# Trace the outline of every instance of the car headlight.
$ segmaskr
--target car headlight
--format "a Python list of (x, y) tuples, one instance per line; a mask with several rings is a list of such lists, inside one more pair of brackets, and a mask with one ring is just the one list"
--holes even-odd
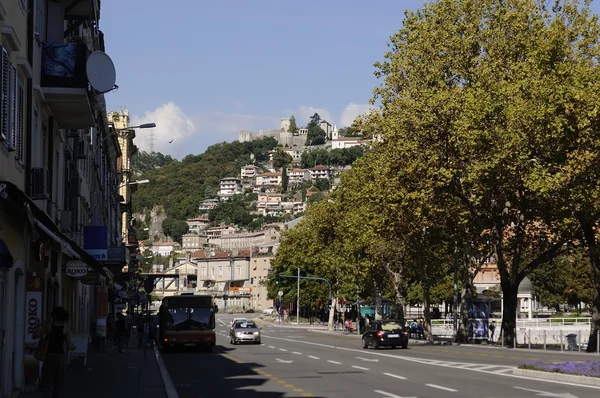
[(259, 332), (257, 331), (258, 332), (254, 332), (254, 335), (259, 335)]
[(240, 332), (236, 332), (236, 336), (239, 337), (243, 336), (242, 335), (242, 333)]

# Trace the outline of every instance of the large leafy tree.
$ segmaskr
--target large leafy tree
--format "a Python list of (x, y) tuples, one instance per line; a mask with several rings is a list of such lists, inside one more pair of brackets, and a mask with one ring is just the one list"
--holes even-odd
[[(588, 5), (577, 1), (556, 1), (553, 6), (533, 0), (441, 0), (426, 5), (415, 13), (408, 12), (401, 30), (391, 38), (390, 50), (377, 66), (376, 75), (384, 81), (375, 91), (375, 99), (381, 102), (381, 112), (370, 115), (376, 124), (376, 132), (393, 145), (388, 145), (393, 160), (403, 162), (416, 174), (456, 197), (469, 213), (470, 222), (466, 235), (481, 236), (487, 233), (495, 252), (504, 300), (503, 328), (506, 342), (512, 345), (516, 323), (516, 296), (519, 283), (533, 270), (560, 254), (572, 237), (571, 220), (564, 204), (564, 196), (554, 195), (564, 185), (557, 175), (564, 165), (570, 166), (571, 176), (580, 177), (596, 162), (596, 151), (583, 151), (588, 142), (595, 149), (598, 141), (590, 138), (597, 129), (597, 26), (595, 19), (587, 17)], [(595, 207), (578, 207), (581, 225), (595, 225), (596, 214), (580, 215)], [(586, 241), (590, 246), (590, 256), (600, 261), (600, 255), (594, 247), (596, 237), (589, 232)], [(594, 185), (590, 182), (578, 199)], [(600, 323), (600, 313), (597, 317), (596, 328)], [(591, 260), (596, 273), (600, 270)], [(570, 150), (576, 144), (578, 150)]]

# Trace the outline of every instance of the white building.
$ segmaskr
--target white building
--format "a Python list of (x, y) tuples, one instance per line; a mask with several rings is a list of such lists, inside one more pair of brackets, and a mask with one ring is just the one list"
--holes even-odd
[(219, 192), (218, 195), (221, 201), (228, 200), (233, 196), (243, 193), (243, 188), (241, 180), (237, 178), (233, 177), (228, 177), (220, 180)]

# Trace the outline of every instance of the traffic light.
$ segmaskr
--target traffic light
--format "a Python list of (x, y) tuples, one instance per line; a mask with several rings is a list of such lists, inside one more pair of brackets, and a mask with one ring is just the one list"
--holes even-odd
[(279, 283), (279, 278), (280, 277), (276, 276), (275, 284), (278, 285)]

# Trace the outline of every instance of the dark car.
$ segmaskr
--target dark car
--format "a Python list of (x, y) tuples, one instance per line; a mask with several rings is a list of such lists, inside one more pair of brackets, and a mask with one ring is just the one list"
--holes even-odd
[(368, 348), (371, 345), (373, 349), (377, 349), (380, 347), (390, 347), (394, 348), (401, 347), (406, 349), (408, 345), (408, 333), (402, 321), (390, 320), (386, 320), (384, 321), (373, 321), (368, 329), (362, 336), (362, 345), (364, 349)]

